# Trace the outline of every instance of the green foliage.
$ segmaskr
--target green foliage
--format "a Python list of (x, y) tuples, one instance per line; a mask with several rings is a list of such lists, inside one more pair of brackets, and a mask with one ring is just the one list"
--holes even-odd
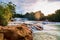
[[(0, 5), (0, 24), (1, 26), (6, 26), (8, 24), (8, 21), (10, 21), (10, 19), (12, 18), (13, 11), (11, 11), (14, 6), (12, 6), (12, 5), (9, 4), (9, 5), (5, 4), (4, 5), (2, 4)], [(12, 7), (10, 8), (11, 5)], [(5, 6), (4, 6), (5, 5)], [(9, 5), (10, 5), (10, 6)]]
[[(28, 11), (24, 16), (24, 17), (29, 19), (30, 20), (37, 20), (36, 18), (38, 15), (39, 17), (40, 15), (39, 20), (44, 20), (45, 18), (44, 19), (44, 14), (39, 12), (38, 10), (37, 13), (32, 12), (28, 13)], [(35, 13), (36, 15), (38, 12), (38, 14), (35, 18)]]
[(3, 26), (5, 26), (9, 23), (5, 20), (3, 20), (0, 25)]
[(60, 9), (58, 10), (56, 10), (54, 14), (50, 15), (47, 16), (47, 18), (49, 21), (60, 22)]
[(30, 20), (35, 20), (34, 13), (33, 12), (29, 13), (27, 12), (24, 16), (24, 17), (29, 19)]
[[(14, 19), (15, 17), (20, 18), (28, 18), (30, 20), (38, 20), (35, 18), (35, 14), (37, 13), (32, 12), (28, 13), (28, 11), (25, 15), (19, 14), (14, 14)], [(38, 19), (41, 20), (45, 20), (45, 18), (43, 13), (39, 13), (40, 18)], [(38, 15), (37, 14), (37, 16), (38, 16)]]
[(14, 14), (13, 18), (16, 18), (14, 17), (19, 18), (23, 18), (25, 16), (21, 14)]
[(13, 2), (10, 2), (6, 5), (9, 7), (11, 14), (12, 12), (12, 17), (16, 16), (13, 14), (16, 14), (15, 9), (16, 5), (14, 4), (11, 3)]

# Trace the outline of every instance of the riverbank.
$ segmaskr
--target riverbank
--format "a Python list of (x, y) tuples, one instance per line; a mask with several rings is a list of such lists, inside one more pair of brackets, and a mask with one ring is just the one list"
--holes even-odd
[[(3, 40), (33, 40), (32, 31), (30, 30), (29, 29), (26, 25), (27, 24), (21, 24), (19, 25), (15, 26), (17, 25), (13, 26), (0, 26), (0, 33), (3, 34)], [(0, 35), (0, 37), (1, 37), (1, 36)]]

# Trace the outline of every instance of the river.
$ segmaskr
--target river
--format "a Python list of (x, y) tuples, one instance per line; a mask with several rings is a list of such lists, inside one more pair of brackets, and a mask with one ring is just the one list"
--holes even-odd
[(26, 21), (24, 22), (20, 21), (16, 21), (14, 22), (9, 22), (8, 26), (9, 25), (18, 25), (22, 23), (31, 24), (37, 24), (41, 26), (42, 28), (43, 26), (43, 30), (41, 31), (37, 30), (34, 28), (32, 29), (33, 35), (33, 40), (60, 40), (60, 23), (56, 22), (58, 23), (54, 22), (49, 22), (49, 23), (44, 25), (44, 23), (43, 25), (41, 21), (36, 22), (38, 21)]
[(60, 40), (60, 25), (57, 25), (53, 24), (55, 25), (49, 24), (45, 24), (47, 25), (42, 25), (44, 29), (45, 30), (39, 31), (35, 30), (37, 31), (33, 31), (33, 34), (34, 38), (33, 36), (34, 40)]

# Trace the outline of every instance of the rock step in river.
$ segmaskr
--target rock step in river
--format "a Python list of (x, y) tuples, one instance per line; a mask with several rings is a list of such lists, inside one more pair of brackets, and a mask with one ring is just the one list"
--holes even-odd
[(33, 31), (33, 40), (60, 40), (60, 32), (57, 27), (45, 25), (43, 25), (44, 29), (45, 30), (40, 31), (35, 29), (36, 28), (32, 29)]

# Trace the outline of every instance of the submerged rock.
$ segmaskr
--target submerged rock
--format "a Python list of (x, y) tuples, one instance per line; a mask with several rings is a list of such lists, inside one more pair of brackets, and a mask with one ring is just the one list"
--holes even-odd
[(8, 26), (4, 27), (0, 26), (0, 32), (2, 32), (4, 36), (4, 40), (33, 40), (32, 33), (31, 29), (30, 31), (26, 24), (20, 24), (22, 25), (17, 26), (19, 25), (15, 26)]
[(37, 25), (35, 28), (38, 30), (43, 30), (43, 27)]

